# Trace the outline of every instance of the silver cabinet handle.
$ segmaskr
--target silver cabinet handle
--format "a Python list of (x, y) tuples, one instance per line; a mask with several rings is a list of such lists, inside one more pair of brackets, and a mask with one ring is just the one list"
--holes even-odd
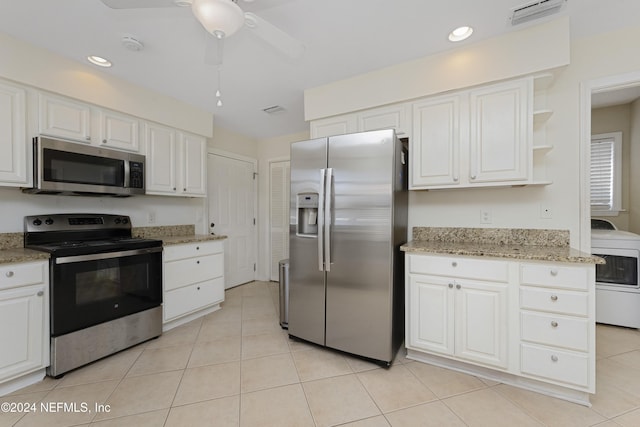
[(42, 295), (43, 297), (44, 293), (43, 291), (39, 291), (38, 293), (37, 291), (37, 296), (41, 297)]
[(556, 295), (551, 295), (550, 299), (552, 300), (550, 301), (556, 301), (558, 300), (558, 296)]
[(557, 321), (553, 321), (552, 320), (551, 325), (553, 328), (557, 328), (558, 327), (558, 323)]
[(551, 269), (550, 272), (551, 276), (555, 276), (554, 277), (558, 275), (558, 270), (556, 269)]
[(460, 179), (456, 176), (454, 176), (453, 179), (454, 182), (458, 182), (459, 180)]
[(200, 264), (200, 261), (198, 259), (196, 263), (199, 264)]
[(196, 248), (196, 250), (199, 250), (200, 249), (198, 245)]
[(451, 263), (452, 267), (457, 267), (457, 265), (458, 265), (456, 261), (454, 261)]
[(103, 139), (102, 142), (104, 144), (108, 143), (107, 142), (107, 139)]
[(90, 141), (91, 139), (91, 137), (90, 136), (86, 136), (85, 139), (85, 140)]
[(556, 355), (552, 355), (551, 358), (551, 359), (553, 362), (557, 362), (558, 361), (558, 357)]
[(452, 284), (454, 283), (449, 283), (448, 286), (451, 290), (452, 289), (454, 285)]
[(14, 272), (12, 271), (7, 271), (5, 275), (6, 275), (6, 277), (10, 278), (14, 276)]
[(459, 289), (457, 290), (461, 289), (461, 285), (460, 284), (456, 284), (456, 289)]
[(476, 176), (475, 175), (471, 175), (470, 178), (471, 180), (475, 180), (476, 178)]

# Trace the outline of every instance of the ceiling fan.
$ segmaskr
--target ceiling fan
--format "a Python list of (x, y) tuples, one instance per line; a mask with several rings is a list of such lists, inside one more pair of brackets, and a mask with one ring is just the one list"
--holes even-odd
[[(100, 0), (107, 6), (114, 9), (158, 8), (169, 7), (191, 7), (193, 14), (208, 33), (214, 36), (217, 42), (208, 46), (206, 56), (206, 62), (215, 65), (222, 65), (222, 40), (240, 30), (243, 26), (250, 29), (255, 34), (288, 58), (297, 59), (303, 55), (305, 48), (302, 43), (252, 12), (244, 12), (238, 5), (236, 0)], [(251, 3), (255, 0), (243, 0), (247, 3)]]

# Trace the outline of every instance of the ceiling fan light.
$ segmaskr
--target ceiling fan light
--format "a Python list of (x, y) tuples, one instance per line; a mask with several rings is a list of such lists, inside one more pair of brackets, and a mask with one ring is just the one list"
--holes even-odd
[(192, 9), (194, 14), (198, 20), (208, 32), (216, 36), (221, 33), (227, 37), (239, 30), (242, 26), (245, 20), (243, 11), (236, 3), (231, 0), (193, 0), (192, 5)]

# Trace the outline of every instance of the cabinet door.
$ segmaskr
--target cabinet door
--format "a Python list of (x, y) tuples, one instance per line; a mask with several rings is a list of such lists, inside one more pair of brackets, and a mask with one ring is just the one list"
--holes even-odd
[(529, 179), (532, 167), (532, 151), (531, 147), (533, 135), (532, 81), (528, 79), (484, 87), (470, 92), (470, 146), (469, 183), (505, 181), (525, 181)]
[(407, 109), (409, 108), (405, 105), (396, 105), (387, 107), (372, 109), (357, 114), (358, 124), (358, 131), (368, 131), (384, 129), (394, 129), (398, 137), (409, 137), (409, 127)]
[(22, 287), (6, 290), (0, 292), (0, 335), (2, 342), (2, 351), (0, 351), (0, 380), (14, 377), (43, 367), (43, 351), (44, 317), (46, 300), (45, 295), (45, 289), (43, 285)]
[(152, 123), (145, 123), (146, 176), (146, 192), (150, 194), (175, 194), (177, 190), (176, 177), (176, 134), (173, 129)]
[(340, 135), (357, 132), (357, 123), (356, 116), (352, 114), (338, 116), (312, 121), (310, 127), (310, 132), (311, 138), (319, 138)]
[(409, 293), (407, 297), (409, 313), (407, 333), (406, 339), (408, 347), (436, 352), (450, 355), (454, 354), (454, 306), (452, 298), (454, 294), (449, 287), (451, 281), (419, 275), (411, 275)]
[(139, 120), (134, 117), (107, 110), (100, 109), (98, 114), (99, 130), (99, 137), (101, 145), (107, 147), (135, 152), (140, 152)]
[(206, 197), (206, 162), (207, 158), (206, 149), (206, 139), (201, 136), (179, 132), (181, 158), (179, 162), (179, 167), (181, 167), (181, 190), (185, 195)]
[(26, 118), (25, 93), (24, 89), (5, 84), (0, 84), (0, 145), (2, 154), (0, 158), (0, 185), (17, 186), (28, 184), (27, 151), (26, 130)]
[(463, 281), (455, 281), (455, 299), (456, 323), (455, 340), (456, 356), (483, 364), (507, 368), (507, 285), (503, 285)]
[(410, 189), (427, 188), (433, 186), (454, 186), (459, 184), (460, 146), (460, 96), (452, 96), (438, 97), (413, 104), (413, 139), (409, 145), (410, 153)]
[(91, 120), (90, 113), (90, 106), (80, 102), (43, 93), (39, 93), (39, 133), (41, 134), (71, 139), (83, 142), (91, 142), (90, 124)]

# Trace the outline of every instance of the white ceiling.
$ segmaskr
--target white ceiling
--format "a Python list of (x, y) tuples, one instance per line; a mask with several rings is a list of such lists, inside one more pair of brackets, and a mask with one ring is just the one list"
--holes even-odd
[[(119, 10), (108, 8), (99, 0), (0, 0), (0, 31), (81, 62), (90, 54), (108, 57), (115, 65), (105, 72), (214, 112), (214, 124), (254, 138), (264, 138), (300, 132), (309, 129), (303, 118), (303, 93), (305, 89), (457, 47), (447, 40), (448, 32), (460, 25), (472, 25), (475, 30), (472, 38), (461, 43), (466, 45), (534, 23), (511, 28), (508, 18), (510, 9), (529, 2), (525, 0), (258, 0), (252, 3), (238, 2), (245, 11), (252, 11), (305, 44), (304, 57), (297, 60), (288, 59), (245, 28), (225, 40), (221, 79), (224, 106), (215, 107), (216, 67), (204, 63), (206, 33), (187, 8)], [(571, 16), (572, 37), (577, 38), (637, 23), (640, 12), (640, 0), (569, 0), (561, 13)], [(145, 44), (144, 50), (135, 53), (126, 49), (120, 43), (122, 36), (132, 36)], [(279, 104), (288, 111), (275, 115), (267, 115), (262, 109)]]

